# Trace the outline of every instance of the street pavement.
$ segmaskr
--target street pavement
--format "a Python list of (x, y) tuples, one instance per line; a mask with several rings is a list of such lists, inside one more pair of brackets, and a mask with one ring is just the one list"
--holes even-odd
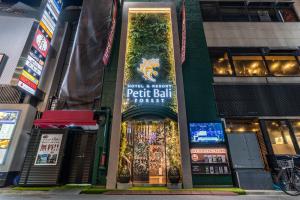
[(143, 196), (135, 195), (81, 195), (74, 194), (76, 195), (64, 194), (54, 194), (44, 193), (26, 194), (22, 193), (20, 194), (0, 194), (0, 200), (156, 200), (160, 199), (165, 200), (295, 200), (300, 200), (300, 197), (292, 197), (284, 195), (252, 195), (230, 196), (216, 196), (194, 195), (151, 195), (153, 196), (147, 195)]

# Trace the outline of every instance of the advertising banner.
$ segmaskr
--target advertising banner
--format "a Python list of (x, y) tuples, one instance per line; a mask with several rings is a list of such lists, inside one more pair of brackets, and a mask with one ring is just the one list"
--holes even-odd
[(27, 56), (25, 63), (19, 62), (20, 67), (24, 68), (19, 78), (18, 87), (22, 89), (31, 95), (35, 95), (41, 77), (45, 62), (46, 61), (51, 44), (51, 40), (54, 32), (57, 25), (59, 15), (61, 11), (62, 5), (61, 0), (49, 0), (46, 4), (38, 27), (35, 33), (34, 38), (31, 45), (31, 48)]
[(35, 165), (56, 165), (57, 163), (60, 149), (63, 136), (62, 134), (43, 134), (41, 138), (40, 143), (38, 149), (37, 155), (36, 156)]
[(83, 1), (81, 15), (78, 24), (77, 32), (74, 43), (73, 49), (64, 78), (59, 96), (59, 98), (65, 100), (57, 107), (69, 109), (83, 109), (81, 110), (92, 109), (95, 105), (95, 100), (101, 99), (103, 82), (104, 70), (105, 67), (104, 60), (109, 57), (105, 57), (109, 55), (110, 47), (106, 48), (109, 35), (111, 35), (111, 43), (113, 38), (110, 20), (115, 6), (112, 6), (113, 0), (90, 0), (88, 1)]
[(0, 165), (4, 164), (6, 155), (9, 147), (9, 145), (11, 142), (12, 137), (16, 126), (19, 113), (19, 111), (1, 110), (0, 111)]
[(192, 174), (222, 174), (230, 174), (230, 170), (228, 162), (227, 149), (225, 148), (193, 148), (190, 150), (191, 156)]

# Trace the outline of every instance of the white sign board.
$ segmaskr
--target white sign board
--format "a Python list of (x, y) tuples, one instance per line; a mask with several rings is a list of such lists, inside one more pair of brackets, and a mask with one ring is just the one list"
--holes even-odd
[(60, 149), (63, 135), (61, 134), (42, 134), (42, 135), (38, 149), (37, 155), (36, 156), (35, 165), (56, 165), (57, 163)]

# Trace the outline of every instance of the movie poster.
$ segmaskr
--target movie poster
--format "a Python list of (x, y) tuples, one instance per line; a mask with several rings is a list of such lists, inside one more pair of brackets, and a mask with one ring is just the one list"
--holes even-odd
[(56, 165), (58, 160), (59, 153), (63, 135), (61, 134), (43, 134), (41, 138), (37, 154), (35, 162), (35, 165)]

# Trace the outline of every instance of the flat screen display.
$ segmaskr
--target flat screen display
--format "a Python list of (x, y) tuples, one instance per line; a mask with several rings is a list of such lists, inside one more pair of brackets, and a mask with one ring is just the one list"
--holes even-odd
[(12, 137), (16, 126), (19, 113), (19, 111), (13, 110), (0, 110), (0, 165), (4, 164), (6, 155), (8, 151), (10, 143), (11, 143)]
[(190, 139), (191, 143), (192, 143), (213, 144), (226, 142), (225, 141), (223, 127), (221, 122), (214, 122), (210, 123), (191, 123), (189, 124), (190, 134)]

